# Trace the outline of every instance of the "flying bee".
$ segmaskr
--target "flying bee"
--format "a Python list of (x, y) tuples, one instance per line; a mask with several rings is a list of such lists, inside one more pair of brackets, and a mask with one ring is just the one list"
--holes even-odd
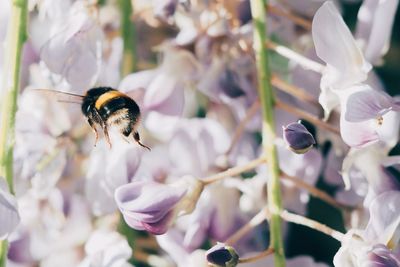
[(108, 131), (109, 127), (116, 127), (122, 135), (125, 140), (128, 140), (129, 136), (132, 135), (134, 140), (141, 146), (150, 150), (149, 147), (141, 143), (139, 134), (137, 129), (140, 119), (140, 109), (136, 102), (127, 95), (119, 91), (109, 87), (96, 87), (88, 90), (85, 95), (80, 95), (64, 92), (45, 89), (36, 89), (36, 91), (47, 93), (51, 95), (55, 95), (59, 102), (65, 102), (81, 104), (81, 111), (86, 118), (95, 135), (95, 146), (97, 143), (99, 136), (97, 128), (98, 126), (103, 130), (105, 138), (110, 147), (112, 146)]

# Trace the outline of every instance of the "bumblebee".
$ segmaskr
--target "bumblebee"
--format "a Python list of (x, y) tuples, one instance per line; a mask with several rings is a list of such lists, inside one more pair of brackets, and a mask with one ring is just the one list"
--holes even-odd
[(132, 135), (134, 140), (141, 146), (150, 150), (149, 147), (141, 143), (139, 134), (136, 129), (140, 119), (140, 109), (136, 102), (127, 95), (110, 87), (96, 87), (88, 90), (85, 95), (81, 95), (45, 89), (35, 89), (43, 92), (57, 96), (57, 100), (61, 102), (77, 103), (81, 105), (82, 114), (87, 118), (88, 123), (93, 130), (95, 135), (95, 144), (96, 146), (99, 136), (97, 127), (99, 127), (103, 130), (105, 138), (111, 149), (112, 146), (108, 131), (109, 127), (116, 127), (120, 132), (126, 141)]

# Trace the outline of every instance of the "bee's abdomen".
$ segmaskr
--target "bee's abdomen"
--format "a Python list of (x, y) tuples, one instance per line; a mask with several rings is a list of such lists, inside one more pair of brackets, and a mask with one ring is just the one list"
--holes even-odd
[(127, 115), (131, 118), (130, 119), (135, 121), (139, 118), (140, 114), (140, 110), (138, 106), (135, 101), (126, 96), (122, 95), (120, 96), (113, 96), (115, 97), (109, 99), (97, 108), (98, 106), (96, 101), (96, 109), (98, 109), (98, 111), (103, 120), (105, 121), (111, 116), (119, 111), (123, 109), (126, 109), (128, 113)]

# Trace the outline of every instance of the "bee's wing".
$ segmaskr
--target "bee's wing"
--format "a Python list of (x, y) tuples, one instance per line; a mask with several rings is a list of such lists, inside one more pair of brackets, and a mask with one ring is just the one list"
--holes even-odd
[(58, 101), (59, 102), (73, 103), (80, 104), (82, 103), (84, 96), (76, 94), (59, 91), (48, 89), (33, 89), (31, 90), (38, 93), (52, 98)]

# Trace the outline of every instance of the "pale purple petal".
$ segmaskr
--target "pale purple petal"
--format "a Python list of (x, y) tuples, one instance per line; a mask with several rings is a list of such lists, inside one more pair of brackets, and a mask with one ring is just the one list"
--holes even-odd
[(364, 60), (363, 56), (354, 39), (350, 31), (344, 22), (341, 16), (334, 5), (331, 1), (327, 1), (319, 8), (314, 17), (312, 25), (312, 34), (317, 55), (327, 64), (328, 68), (324, 74), (323, 81), (321, 81), (321, 87), (328, 87), (334, 89), (343, 89), (350, 85), (367, 80), (367, 73), (371, 68), (370, 64)]
[(8, 188), (6, 182), (4, 178), (0, 177), (0, 240), (6, 238), (16, 227), (19, 223), (20, 219), (17, 208), (17, 203), (15, 197), (9, 193)]
[(344, 142), (348, 145), (352, 147), (360, 148), (365, 146), (376, 142), (380, 140), (379, 136), (376, 130), (377, 126), (375, 120), (370, 120), (361, 122), (353, 123), (347, 121), (343, 114), (340, 119), (340, 131)]
[(74, 87), (80, 88), (92, 86), (100, 70), (101, 56), (101, 44), (102, 34), (98, 25), (86, 12), (86, 10), (72, 10), (66, 19), (60, 19), (59, 23), (55, 25), (54, 34), (44, 45), (41, 50), (41, 57), (51, 71), (62, 76)]
[(371, 203), (369, 208), (370, 214), (370, 220), (366, 228), (366, 235), (369, 240), (387, 245), (391, 241), (397, 244), (398, 240), (392, 240), (393, 236), (398, 236), (400, 229), (400, 191), (389, 191), (381, 194), (374, 199)]
[(149, 181), (138, 181), (119, 187), (115, 192), (115, 199), (119, 208), (121, 211), (127, 224), (133, 228), (140, 230), (146, 230), (154, 234), (162, 234), (166, 232), (172, 219), (173, 219), (175, 214), (172, 210), (176, 205), (186, 194), (186, 188), (166, 185)]
[(370, 62), (374, 64), (379, 64), (382, 56), (388, 51), (393, 24), (398, 4), (398, 0), (385, 0), (381, 1), (373, 0), (364, 0), (362, 5), (359, 10), (358, 17), (358, 21), (356, 31), (356, 37), (362, 41), (365, 58)]
[(365, 261), (364, 261), (362, 266), (365, 267), (399, 267), (400, 265), (400, 260), (395, 253), (394, 253), (385, 246), (381, 244), (379, 244), (374, 246), (372, 250), (367, 254)]
[(395, 104), (393, 99), (385, 93), (380, 91), (374, 90), (372, 88), (366, 87), (366, 89), (361, 91), (356, 92), (350, 95), (347, 100), (346, 107), (345, 119), (350, 122), (360, 122), (371, 119), (376, 119), (382, 116), (391, 110)]
[(118, 88), (121, 91), (126, 93), (131, 91), (136, 90), (139, 88), (146, 88), (149, 86), (156, 76), (158, 72), (158, 69), (150, 69), (152, 70), (148, 70), (136, 72), (128, 75), (122, 80)]
[(126, 239), (115, 231), (111, 231), (103, 229), (100, 229), (93, 232), (89, 238), (85, 245), (85, 251), (87, 255), (84, 260), (78, 267), (105, 266), (115, 267), (119, 266), (124, 267), (130, 266), (127, 262), (131, 256), (132, 250), (129, 245)]

